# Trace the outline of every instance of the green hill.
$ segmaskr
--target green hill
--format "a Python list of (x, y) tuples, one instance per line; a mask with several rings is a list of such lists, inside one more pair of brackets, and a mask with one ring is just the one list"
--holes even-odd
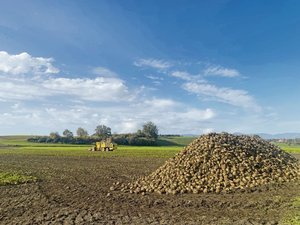
[(186, 136), (177, 136), (171, 137), (171, 136), (169, 137), (159, 137), (158, 141), (158, 145), (161, 146), (185, 146), (192, 142), (196, 137)]

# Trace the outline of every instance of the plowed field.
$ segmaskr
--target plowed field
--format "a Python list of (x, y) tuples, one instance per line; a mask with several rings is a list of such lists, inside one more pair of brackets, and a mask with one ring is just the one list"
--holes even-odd
[(161, 195), (153, 193), (145, 195), (139, 195), (109, 190), (113, 182), (129, 182), (136, 178), (150, 173), (163, 164), (166, 158), (154, 157), (138, 157), (120, 156), (102, 157), (92, 156), (60, 156), (37, 154), (0, 154), (0, 170), (17, 171), (36, 176), (39, 182), (18, 185), (0, 186), (0, 224), (206, 224), (278, 224), (288, 212), (297, 210), (292, 204), (292, 199), (300, 195), (299, 183), (288, 183), (279, 187), (274, 186), (258, 189), (250, 193), (216, 194), (203, 194)]

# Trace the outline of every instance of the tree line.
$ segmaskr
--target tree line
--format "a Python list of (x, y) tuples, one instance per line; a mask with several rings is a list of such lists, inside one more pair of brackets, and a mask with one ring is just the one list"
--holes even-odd
[(98, 125), (95, 129), (95, 134), (89, 135), (87, 130), (81, 127), (76, 130), (76, 137), (70, 129), (65, 129), (61, 135), (57, 132), (52, 132), (47, 136), (41, 136), (31, 137), (27, 139), (29, 142), (44, 143), (56, 143), (79, 144), (92, 144), (98, 141), (104, 140), (107, 138), (111, 137), (113, 141), (117, 144), (122, 145), (150, 146), (157, 145), (158, 133), (158, 127), (152, 122), (148, 122), (142, 125), (142, 129), (136, 130), (138, 131), (134, 133), (120, 134), (112, 134), (111, 128), (105, 125)]
[(300, 138), (296, 138), (292, 139), (270, 139), (271, 142), (279, 142), (284, 143), (288, 145), (300, 145)]

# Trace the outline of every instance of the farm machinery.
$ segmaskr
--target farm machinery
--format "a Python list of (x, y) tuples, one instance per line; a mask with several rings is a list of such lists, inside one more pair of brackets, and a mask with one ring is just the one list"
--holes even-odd
[(90, 149), (88, 150), (92, 151), (112, 151), (117, 149), (117, 145), (113, 143), (111, 138), (107, 138), (107, 139), (94, 143), (96, 144)]

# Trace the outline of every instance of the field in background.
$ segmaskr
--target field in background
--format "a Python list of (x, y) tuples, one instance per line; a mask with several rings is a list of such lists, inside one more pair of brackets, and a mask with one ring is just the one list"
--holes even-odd
[[(3, 137), (0, 137), (0, 154), (10, 154), (43, 155), (66, 156), (87, 156), (91, 157), (95, 156), (99, 157), (113, 157), (117, 156), (130, 157), (151, 157), (168, 158), (173, 156), (183, 148), (183, 143), (188, 144), (190, 138), (186, 139), (182, 138), (178, 139), (178, 142), (174, 141), (172, 146), (169, 141), (168, 144), (170, 145), (164, 146), (118, 146), (118, 150), (104, 154), (100, 152), (91, 152), (87, 150), (92, 145), (74, 145), (68, 144), (36, 143), (26, 142), (27, 136), (7, 136)], [(166, 143), (165, 140), (162, 142)]]
[(300, 155), (300, 145), (296, 145), (294, 144), (290, 145), (283, 143), (274, 143), (276, 144), (280, 147), (286, 151), (290, 153), (299, 153)]
[[(109, 152), (108, 154), (102, 154), (98, 152), (90, 152), (86, 150), (92, 145), (82, 145), (64, 144), (42, 143), (37, 143), (27, 142), (26, 139), (30, 136), (0, 136), (0, 154), (34, 154), (43, 155), (72, 156), (96, 156), (101, 155), (104, 157), (110, 156), (149, 157), (159, 157), (168, 158), (173, 156), (180, 151), (183, 147), (187, 145), (195, 139), (195, 137), (186, 137), (182, 136), (178, 137), (164, 137), (159, 139), (158, 142), (160, 146), (118, 146), (118, 151)], [(290, 153), (300, 153), (300, 145), (289, 145), (282, 143), (274, 143), (279, 145), (282, 149)]]

